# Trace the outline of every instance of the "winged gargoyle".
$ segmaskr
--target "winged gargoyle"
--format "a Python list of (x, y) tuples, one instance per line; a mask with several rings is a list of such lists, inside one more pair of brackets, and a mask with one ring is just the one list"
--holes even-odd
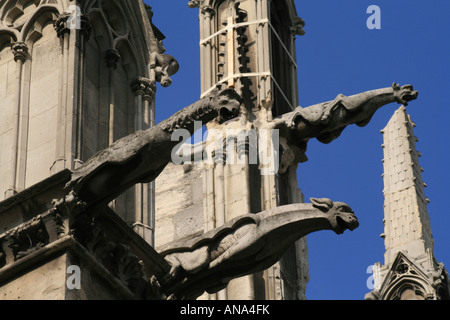
[(285, 114), (275, 119), (276, 124), (276, 128), (286, 131), (293, 142), (303, 149), (306, 149), (306, 144), (310, 138), (315, 138), (323, 143), (329, 143), (339, 137), (343, 130), (350, 124), (356, 124), (361, 127), (368, 124), (376, 111), (383, 106), (395, 102), (405, 105), (418, 97), (418, 92), (414, 90), (412, 85), (405, 85), (401, 87), (395, 83), (391, 87), (363, 92), (355, 95), (347, 96), (340, 94), (333, 100), (303, 108), (298, 106), (294, 111)]
[(310, 233), (321, 230), (332, 230), (339, 234), (343, 233), (346, 229), (353, 230), (358, 227), (359, 223), (351, 208), (347, 204), (340, 202), (334, 202), (329, 199), (317, 199), (311, 198), (311, 203), (294, 204), (282, 206), (255, 214), (248, 214), (231, 220), (222, 226), (203, 235), (189, 240), (181, 240), (167, 245), (159, 252), (171, 265), (171, 270), (164, 279), (159, 279), (166, 293), (172, 294), (179, 299), (195, 299), (205, 291), (213, 293), (223, 289), (231, 279), (250, 274), (266, 269), (278, 261), (289, 247), (297, 240)]
[(180, 145), (180, 141), (172, 141), (172, 133), (177, 129), (186, 129), (192, 135), (195, 129), (194, 121), (200, 121), (204, 124), (216, 119), (221, 123), (238, 115), (242, 99), (233, 89), (215, 90), (211, 94), (183, 109), (154, 127), (136, 132), (116, 141), (107, 148), (99, 152), (92, 157), (81, 167), (73, 171), (71, 181), (66, 185), (66, 189), (76, 194), (78, 198), (90, 205), (110, 202), (119, 195), (135, 184), (151, 182), (159, 175), (170, 161), (173, 150)]
[(170, 55), (165, 53), (165, 49), (161, 41), (165, 38), (161, 32), (152, 22), (153, 14), (152, 9), (149, 5), (145, 5), (146, 7), (147, 14), (150, 20), (151, 28), (149, 36), (150, 62), (150, 80), (154, 82), (154, 83), (158, 82), (164, 87), (169, 87), (172, 83), (170, 76), (174, 75), (179, 69), (179, 65), (177, 61), (174, 57)]

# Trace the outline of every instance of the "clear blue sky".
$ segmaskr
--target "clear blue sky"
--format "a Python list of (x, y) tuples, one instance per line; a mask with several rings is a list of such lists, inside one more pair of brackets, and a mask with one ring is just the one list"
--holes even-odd
[[(448, 202), (450, 177), (448, 166), (450, 162), (450, 107), (447, 97), (450, 90), (450, 41), (448, 19), (450, 12), (450, 0), (421, 1), (413, 0), (325, 0), (305, 1), (295, 0), (298, 13), (306, 22), (306, 35), (297, 39), (297, 50), (300, 103), (303, 107), (332, 99), (339, 93), (347, 95), (389, 86), (394, 82), (413, 85), (420, 93), (418, 100), (411, 102), (407, 110), (416, 124), (415, 135), (420, 139), (416, 147), (422, 154), (420, 164), (426, 171), (421, 175), (428, 186), (424, 192), (431, 201), (428, 206), (435, 244), (435, 257), (450, 270), (450, 215)], [(369, 125), (363, 128), (349, 126), (339, 138), (326, 146), (314, 140), (310, 141), (307, 153), (309, 161), (299, 166), (298, 173), (299, 187), (307, 197), (328, 197), (335, 201), (343, 201), (352, 206), (360, 222), (360, 227), (352, 232), (347, 231), (339, 236), (330, 231), (317, 232), (308, 236), (310, 279), (306, 293), (307, 299), (363, 299), (368, 290), (366, 268), (376, 262), (384, 263), (384, 241), (379, 235), (384, 232), (383, 220), (382, 141), (381, 131), (399, 105), (391, 104), (378, 111)], [(200, 76), (198, 9), (187, 8), (188, 0), (145, 0), (154, 9), (154, 23), (167, 37), (164, 43), (168, 53), (176, 57), (182, 67), (173, 78), (174, 84), (168, 88), (158, 87), (156, 116), (158, 122), (198, 99), (200, 94)], [(369, 30), (366, 26), (368, 5), (377, 4), (381, 9), (381, 30)]]

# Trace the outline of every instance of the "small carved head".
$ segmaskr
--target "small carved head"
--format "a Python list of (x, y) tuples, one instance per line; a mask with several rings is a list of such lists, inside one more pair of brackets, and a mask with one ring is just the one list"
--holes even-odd
[(227, 88), (228, 89), (221, 90), (217, 89), (213, 91), (209, 97), (211, 107), (216, 111), (218, 115), (217, 119), (220, 124), (235, 117), (239, 114), (240, 108), (243, 101), (240, 95), (233, 89)]
[(398, 84), (394, 83), (392, 87), (393, 87), (394, 91), (394, 96), (397, 102), (402, 104), (407, 107), (409, 101), (415, 100), (418, 96), (418, 91), (415, 91), (412, 85), (405, 85), (401, 87)]
[(313, 206), (324, 212), (328, 213), (328, 219), (331, 225), (333, 231), (334, 231), (338, 234), (342, 234), (346, 229), (353, 230), (359, 226), (359, 223), (353, 211), (350, 206), (345, 203), (341, 202), (334, 202), (329, 199), (325, 198), (319, 199), (313, 198), (309, 198)]

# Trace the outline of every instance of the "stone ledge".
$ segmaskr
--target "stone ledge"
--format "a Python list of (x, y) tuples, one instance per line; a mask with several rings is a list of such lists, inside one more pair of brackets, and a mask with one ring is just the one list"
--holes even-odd
[[(91, 272), (96, 273), (97, 282), (91, 284), (85, 280), (89, 294), (65, 294), (66, 298), (82, 299), (88, 297), (92, 299), (110, 297), (121, 299), (166, 299), (157, 279), (162, 278), (170, 270), (170, 265), (143, 239), (118, 216), (113, 210), (106, 206), (95, 207), (87, 209), (82, 202), (72, 194), (65, 194), (64, 187), (70, 176), (70, 171), (66, 170), (16, 195), (0, 204), (0, 223), (3, 228), (0, 232), (0, 286), (7, 286), (16, 290), (24, 290), (29, 284), (19, 282), (26, 274), (38, 283), (45, 283), (38, 277), (43, 277), (39, 270), (43, 266), (65, 255), (66, 266), (59, 265), (58, 270), (45, 269), (45, 272), (59, 272), (58, 279), (65, 278), (67, 265), (81, 265), (89, 280)], [(58, 283), (58, 288), (63, 291), (65, 284)], [(54, 201), (54, 197), (61, 197), (62, 200)], [(104, 285), (112, 290), (102, 289)], [(12, 286), (7, 283), (16, 282)]]

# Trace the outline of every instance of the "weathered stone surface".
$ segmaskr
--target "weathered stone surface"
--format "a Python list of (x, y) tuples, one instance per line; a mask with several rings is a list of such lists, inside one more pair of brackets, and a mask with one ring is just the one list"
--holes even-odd
[(338, 95), (334, 100), (303, 108), (299, 107), (294, 111), (283, 115), (275, 120), (280, 129), (287, 127), (290, 131), (291, 139), (299, 144), (306, 144), (309, 139), (316, 138), (321, 142), (328, 143), (338, 138), (347, 125), (354, 124), (360, 126), (364, 126), (368, 124), (376, 111), (381, 107), (387, 104), (395, 102), (405, 105), (410, 101), (416, 99), (418, 94), (411, 85), (407, 85), (400, 87), (394, 83), (392, 87), (369, 91), (350, 96)]
[(168, 119), (153, 127), (144, 131), (138, 131), (115, 142), (109, 147), (97, 153), (82, 166), (73, 172), (71, 180), (66, 190), (74, 190), (76, 194), (89, 204), (108, 203), (136, 183), (147, 183), (153, 181), (162, 171), (170, 161), (174, 148), (180, 145), (180, 141), (173, 141), (172, 134), (176, 129), (185, 129), (185, 132), (191, 135), (194, 133), (194, 121), (208, 122), (218, 118), (218, 122), (228, 120), (237, 115), (241, 103), (241, 99), (234, 90), (227, 89), (220, 91), (216, 91), (199, 101), (180, 111)]
[(283, 206), (256, 214), (245, 215), (231, 220), (219, 227), (201, 236), (190, 239), (185, 239), (167, 245), (160, 253), (171, 265), (171, 271), (165, 278), (161, 280), (166, 292), (170, 292), (179, 298), (195, 298), (202, 294), (205, 290), (209, 293), (214, 293), (226, 287), (229, 281), (234, 278), (264, 270), (271, 266), (279, 260), (290, 246), (297, 240), (312, 232), (329, 229), (341, 234), (347, 229), (353, 230), (359, 225), (358, 221), (350, 207), (344, 203), (338, 202), (334, 203), (328, 199), (312, 199), (312, 204), (295, 204)]
[[(184, 174), (183, 165), (175, 165), (170, 163), (157, 179), (155, 180), (156, 190), (155, 198), (156, 202), (156, 225), (158, 226), (155, 232), (155, 249), (165, 244), (187, 236), (192, 233), (201, 233), (204, 231), (203, 222), (203, 199), (193, 199), (194, 188), (202, 188), (202, 173), (199, 166), (194, 166), (192, 170), (188, 173)], [(182, 212), (191, 212), (192, 214), (188, 216), (183, 216)]]
[[(71, 194), (67, 196), (60, 193), (70, 178), (70, 172), (62, 171), (56, 175), (31, 188), (27, 189), (0, 203), (0, 225), (6, 228), (0, 234), (0, 281), (1, 293), (6, 293), (1, 299), (166, 299), (160, 288), (156, 277), (161, 278), (169, 271), (170, 266), (156, 251), (137, 234), (107, 206), (88, 211), (86, 205)], [(66, 286), (66, 278), (72, 274), (66, 271), (72, 264), (80, 269), (81, 287), (76, 291)], [(52, 202), (51, 196), (59, 195), (63, 196), (58, 200)], [(35, 285), (36, 290), (30, 290), (30, 282)]]
[(19, 278), (15, 279), (8, 283), (1, 286), (0, 300), (65, 300), (66, 284), (66, 261), (67, 257), (64, 255), (55, 259), (33, 269)]
[[(1, 17), (0, 60), (0, 92), (0, 194), (7, 190), (8, 200), (0, 203), (0, 285), (8, 291), (7, 299), (37, 298), (62, 299), (165, 299), (174, 290), (163, 292), (158, 282), (169, 270), (170, 265), (120, 219), (118, 213), (129, 225), (140, 222), (145, 210), (139, 211), (152, 196), (150, 192), (124, 191), (134, 184), (154, 180), (169, 161), (172, 148), (179, 143), (170, 141), (170, 134), (177, 129), (190, 129), (193, 120), (211, 121), (216, 115), (225, 120), (241, 108), (240, 126), (273, 125), (272, 118), (294, 108), (297, 99), (295, 49), (292, 43), (296, 35), (303, 34), (304, 21), (296, 16), (294, 0), (283, 1), (284, 10), (274, 10), (282, 2), (273, 2), (267, 10), (260, 10), (261, 3), (246, 1), (215, 2), (214, 7), (204, 1), (190, 1), (190, 7), (200, 6), (201, 35), (207, 37), (218, 31), (211, 28), (240, 23), (246, 24), (227, 30), (228, 44), (218, 41), (219, 49), (208, 40), (202, 39), (202, 87), (203, 96), (215, 88), (217, 79), (241, 91), (246, 105), (237, 105), (241, 98), (211, 101), (212, 109), (200, 103), (199, 109), (183, 110), (151, 131), (145, 131), (154, 121), (154, 98), (157, 81), (163, 86), (169, 86), (179, 66), (174, 57), (164, 53), (163, 35), (152, 23), (152, 10), (147, 6), (147, 17), (142, 16), (144, 5), (143, 1), (79, 1), (75, 18), (63, 10), (74, 1), (53, 1), (3, 2), (8, 8)], [(300, 202), (294, 168), (303, 153), (290, 149), (314, 136), (325, 143), (339, 135), (342, 126), (354, 121), (361, 125), (370, 118), (367, 94), (353, 98), (340, 96), (333, 101), (296, 112), (294, 124), (283, 138), (294, 137), (289, 141), (284, 141), (279, 176), (261, 177), (259, 167), (246, 163), (234, 166), (220, 165), (208, 167), (171, 166), (163, 177), (174, 181), (162, 181), (157, 204), (163, 216), (158, 222), (158, 239), (163, 243), (188, 236), (200, 236), (205, 230), (220, 236), (202, 239), (210, 244), (206, 251), (223, 250), (211, 267), (203, 260), (194, 261), (208, 272), (200, 276), (189, 267), (189, 259), (180, 264), (180, 270), (199, 280), (189, 288), (176, 291), (181, 297), (195, 296), (208, 279), (211, 293), (223, 286), (229, 279), (271, 265), (289, 245), (288, 253), (266, 273), (237, 279), (226, 294), (218, 294), (217, 298), (256, 298), (253, 288), (266, 281), (267, 294), (258, 298), (296, 298), (304, 293), (307, 276), (306, 240), (281, 242), (267, 253), (268, 259), (248, 267), (246, 261), (269, 236), (246, 232), (246, 227), (257, 225), (256, 218), (263, 218), (258, 230), (267, 223), (268, 229), (277, 227), (263, 214), (239, 217), (242, 213), (262, 211), (292, 202)], [(78, 292), (65, 288), (66, 267), (72, 264), (80, 266), (83, 286)], [(226, 220), (237, 221), (253, 222), (224, 234)], [(262, 102), (276, 83), (273, 108), (264, 109)], [(225, 255), (237, 257), (244, 270), (234, 271), (234, 267), (226, 264)], [(255, 238), (232, 245), (236, 234)], [(359, 119), (350, 119), (345, 112), (356, 112), (363, 111)], [(81, 25), (73, 31), (70, 23), (79, 18)], [(24, 291), (28, 284), (38, 287), (34, 293)], [(292, 235), (299, 238), (305, 229), (294, 229)], [(72, 173), (63, 169), (75, 169), (71, 183), (64, 189)], [(412, 88), (402, 87), (407, 101)], [(190, 248), (193, 258), (197, 258), (195, 242)], [(272, 31), (278, 32), (284, 39), (269, 36)], [(394, 87), (394, 98), (404, 102)], [(111, 200), (116, 213), (105, 205)], [(239, 243), (246, 254), (239, 256)], [(216, 266), (232, 269), (230, 274)], [(225, 33), (217, 33), (220, 41)], [(176, 250), (184, 250), (185, 242)], [(223, 58), (215, 60), (214, 53)], [(286, 291), (280, 287), (292, 286)]]

